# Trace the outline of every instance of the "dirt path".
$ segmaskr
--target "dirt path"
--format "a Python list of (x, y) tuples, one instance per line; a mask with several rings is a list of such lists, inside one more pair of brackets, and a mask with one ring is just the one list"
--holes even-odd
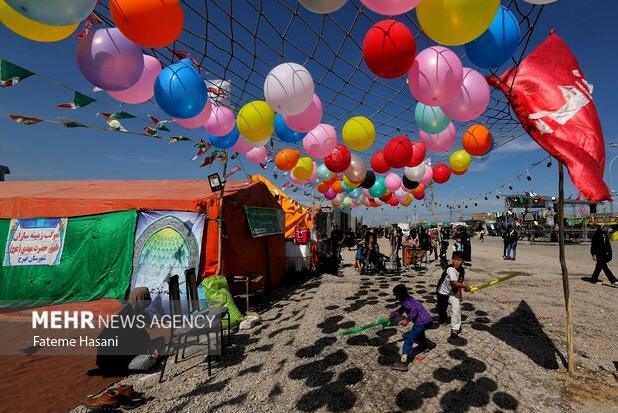
[[(251, 411), (393, 411), (408, 410), (457, 412), (478, 411), (540, 411), (545, 412), (618, 411), (618, 384), (613, 375), (618, 357), (618, 324), (616, 320), (618, 289), (605, 285), (592, 285), (581, 280), (591, 270), (592, 262), (585, 246), (569, 246), (567, 251), (574, 302), (578, 374), (574, 379), (564, 374), (564, 309), (556, 247), (519, 245), (517, 262), (502, 261), (502, 242), (490, 238), (484, 245), (473, 240), (473, 266), (467, 270), (467, 279), (475, 285), (501, 274), (518, 271), (521, 275), (500, 285), (465, 297), (463, 336), (450, 340), (448, 327), (430, 330), (427, 335), (436, 346), (423, 361), (414, 363), (408, 373), (398, 373), (387, 367), (398, 358), (404, 331), (401, 327), (370, 330), (344, 339), (336, 337), (342, 330), (373, 321), (397, 306), (390, 291), (396, 283), (403, 282), (432, 310), (435, 304), (434, 289), (440, 270), (432, 264), (424, 274), (413, 271), (388, 276), (361, 276), (348, 267), (343, 278), (328, 275), (297, 282), (276, 292), (277, 303), (263, 314), (263, 324), (246, 333), (235, 334), (232, 351), (215, 365), (213, 377), (208, 378), (202, 355), (169, 366), (170, 379), (160, 385), (157, 374), (131, 376), (126, 381), (156, 398), (137, 412), (216, 411), (228, 412)], [(354, 253), (345, 251), (345, 259), (350, 264)]]

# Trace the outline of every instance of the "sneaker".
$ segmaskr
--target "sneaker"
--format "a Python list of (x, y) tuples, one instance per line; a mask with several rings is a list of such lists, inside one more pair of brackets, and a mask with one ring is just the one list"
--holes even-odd
[(407, 364), (402, 362), (403, 361), (397, 361), (391, 365), (391, 369), (398, 371), (404, 372), (408, 371), (408, 366)]

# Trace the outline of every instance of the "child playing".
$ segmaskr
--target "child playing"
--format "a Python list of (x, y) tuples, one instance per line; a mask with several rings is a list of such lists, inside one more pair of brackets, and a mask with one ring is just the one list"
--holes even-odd
[(394, 287), (393, 292), (394, 296), (398, 299), (401, 304), (400, 308), (389, 315), (391, 321), (399, 319), (405, 314), (407, 316), (400, 321), (400, 325), (406, 327), (411, 321), (413, 324), (412, 329), (406, 336), (403, 346), (401, 359), (392, 365), (392, 369), (399, 371), (408, 371), (409, 358), (414, 342), (418, 343), (417, 350), (423, 351), (427, 346), (425, 331), (432, 326), (432, 317), (422, 304), (410, 295), (405, 285), (399, 284)]
[(463, 266), (464, 257), (462, 252), (454, 251), (452, 257), (452, 264), (445, 269), (437, 285), (437, 308), (439, 316), (439, 323), (443, 324), (447, 323), (447, 310), (449, 303), (451, 306), (451, 338), (457, 338), (461, 332), (461, 309), (462, 293), (464, 289), (469, 291), (469, 285), (463, 282), (465, 274)]
[(455, 243), (453, 245), (453, 252), (462, 252), (463, 254), (464, 247), (462, 241), (462, 237), (458, 235), (455, 239)]

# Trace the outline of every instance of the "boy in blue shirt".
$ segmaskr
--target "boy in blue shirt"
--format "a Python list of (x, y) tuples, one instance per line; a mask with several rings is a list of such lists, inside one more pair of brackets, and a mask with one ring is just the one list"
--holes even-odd
[[(408, 363), (413, 361), (409, 359), (414, 342), (418, 343), (417, 350), (421, 351), (427, 348), (427, 343), (425, 335), (425, 331), (432, 326), (432, 317), (422, 304), (410, 295), (405, 285), (399, 284), (394, 287), (393, 293), (401, 304), (400, 308), (389, 315), (391, 321), (401, 319), (400, 325), (406, 327), (411, 321), (413, 324), (412, 329), (406, 336), (403, 346), (401, 359), (392, 365), (392, 369), (399, 371), (408, 371)], [(404, 312), (406, 316), (402, 319)]]

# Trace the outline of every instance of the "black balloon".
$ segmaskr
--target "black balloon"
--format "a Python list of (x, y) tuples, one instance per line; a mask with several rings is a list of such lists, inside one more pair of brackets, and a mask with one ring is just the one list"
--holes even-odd
[(419, 185), (420, 184), (416, 181), (413, 181), (406, 177), (408, 176), (404, 175), (402, 178), (402, 181), (405, 188), (412, 190), (418, 187)]
[(368, 170), (366, 176), (364, 180), (360, 185), (362, 187), (368, 189), (372, 187), (375, 183), (376, 181), (376, 177), (374, 172), (370, 170)]

